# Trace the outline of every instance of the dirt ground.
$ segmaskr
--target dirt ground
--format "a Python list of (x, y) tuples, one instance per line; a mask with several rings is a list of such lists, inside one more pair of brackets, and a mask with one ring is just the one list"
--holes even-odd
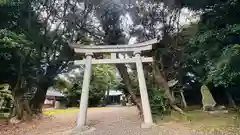
[[(211, 129), (206, 132), (202, 132), (201, 128), (208, 129), (203, 125), (206, 125), (205, 121), (209, 121), (209, 117), (204, 117), (207, 119), (203, 120), (199, 115), (199, 118), (191, 118), (191, 122), (181, 121), (180, 122), (176, 120), (175, 121), (171, 120), (166, 121), (162, 120), (154, 127), (149, 129), (141, 129), (141, 121), (137, 115), (137, 109), (134, 107), (113, 107), (109, 108), (93, 109), (88, 111), (88, 122), (89, 126), (94, 127), (96, 130), (86, 135), (206, 135), (240, 135), (239, 130), (230, 127), (221, 129), (221, 126), (217, 127), (218, 130), (211, 128), (211, 124), (207, 125)], [(66, 112), (64, 113), (58, 113), (51, 116), (47, 116), (40, 120), (34, 120), (30, 122), (27, 122), (16, 125), (10, 125), (0, 124), (0, 135), (71, 135), (71, 131), (75, 128), (77, 115), (77, 112)]]

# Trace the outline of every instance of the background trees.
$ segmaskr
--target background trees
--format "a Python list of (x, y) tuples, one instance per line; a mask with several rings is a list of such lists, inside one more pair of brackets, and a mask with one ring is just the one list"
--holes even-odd
[[(225, 98), (228, 97), (228, 101), (231, 105), (235, 106), (233, 101), (229, 92), (233, 94), (233, 91), (237, 96), (237, 93), (234, 89), (238, 86), (239, 74), (237, 63), (239, 55), (237, 47), (239, 43), (238, 37), (239, 29), (239, 20), (233, 18), (240, 13), (237, 9), (240, 6), (238, 1), (232, 0), (218, 3), (213, 6), (208, 6), (208, 9), (203, 9), (203, 13), (201, 14), (200, 21), (196, 24), (191, 24), (186, 30), (193, 33), (188, 36), (188, 39), (183, 41), (184, 47), (184, 55), (183, 68), (187, 68), (193, 71), (196, 76), (199, 77), (199, 82), (211, 85), (215, 88), (219, 89), (217, 93), (221, 93), (227, 95)], [(224, 89), (224, 92), (219, 91)]]
[(230, 1), (225, 3), (214, 6), (210, 11), (206, 12), (201, 16), (201, 20), (198, 24), (198, 30), (195, 36), (188, 40), (188, 44), (187, 51), (191, 65), (193, 68), (198, 67), (198, 70), (194, 69), (200, 75), (202, 79), (207, 81), (212, 82), (217, 86), (221, 85), (227, 87), (233, 83), (236, 78), (237, 81), (238, 73), (237, 68), (233, 61), (238, 59), (238, 51), (237, 47), (239, 43), (238, 37), (239, 29), (239, 19), (233, 19), (235, 15), (239, 15), (239, 11), (237, 9), (239, 6), (239, 2), (235, 1)]
[[(4, 19), (1, 22), (1, 33), (1, 52), (14, 55), (14, 59), (1, 61), (2, 65), (6, 66), (2, 71), (1, 79), (10, 84), (15, 98), (15, 113), (19, 119), (23, 119), (25, 111), (29, 115), (41, 113), (43, 103), (45, 99), (46, 92), (49, 86), (53, 85), (55, 77), (65, 69), (69, 63), (72, 52), (67, 44), (77, 39), (77, 38), (71, 25), (75, 19), (73, 15), (76, 11), (79, 14), (77, 19), (81, 18), (81, 15), (85, 16), (89, 13), (85, 9), (67, 10), (76, 7), (77, 2), (69, 1), (61, 3), (54, 1), (11, 1), (1, 4), (1, 14)], [(77, 28), (81, 27), (80, 22)], [(8, 77), (11, 72), (12, 76)], [(85, 21), (82, 18), (81, 21)]]
[[(93, 69), (91, 79), (90, 91), (89, 96), (89, 106), (97, 106), (101, 104), (106, 104), (106, 95), (111, 88), (112, 89), (118, 90), (117, 87), (119, 85), (120, 81), (116, 76), (116, 70), (113, 66), (109, 65), (97, 65), (93, 67)], [(57, 77), (57, 79), (55, 83), (55, 87), (60, 90), (65, 94), (67, 98), (69, 103), (67, 104), (70, 106), (79, 106), (79, 102), (81, 95), (83, 76), (83, 70), (79, 71), (75, 69), (71, 71), (73, 72), (63, 74), (63, 76), (61, 76)]]
[[(69, 86), (65, 86), (66, 80), (57, 77), (61, 73), (69, 73), (75, 68), (71, 64), (72, 59), (83, 59), (79, 56), (73, 55), (73, 51), (68, 46), (69, 43), (91, 44), (131, 44), (135, 42), (139, 42), (158, 37), (160, 42), (154, 45), (153, 51), (143, 54), (154, 57), (154, 63), (144, 65), (150, 95), (151, 99), (156, 99), (164, 94), (164, 103), (169, 104), (175, 109), (183, 113), (176, 102), (176, 95), (172, 94), (173, 90), (178, 92), (185, 87), (187, 82), (184, 78), (189, 72), (195, 76), (188, 80), (202, 83), (214, 84), (215, 87), (223, 87), (223, 89), (231, 89), (238, 86), (239, 72), (238, 62), (239, 58), (239, 19), (235, 16), (239, 16), (239, 2), (236, 0), (221, 0), (193, 2), (188, 0), (179, 2), (174, 0), (170, 1), (151, 0), (142, 2), (137, 0), (128, 2), (121, 0), (112, 1), (108, 0), (94, 1), (54, 0), (42, 1), (28, 0), (26, 1), (2, 1), (0, 4), (0, 14), (2, 18), (0, 22), (0, 46), (1, 58), (1, 71), (0, 82), (10, 84), (15, 101), (15, 114), (19, 119), (23, 118), (25, 114), (29, 115), (41, 113), (42, 106), (48, 87), (54, 85), (57, 78), (57, 87), (67, 87), (69, 91), (64, 91), (69, 97), (77, 101), (81, 88), (81, 75), (72, 77), (65, 74)], [(116, 84), (115, 70), (112, 66), (106, 65), (95, 66), (92, 77), (90, 98), (95, 100), (93, 104), (95, 105), (104, 94), (108, 90)], [(123, 79), (124, 87), (124, 92), (130, 95), (141, 112), (141, 105), (137, 90), (134, 65), (116, 65), (120, 75)], [(186, 24), (182, 24), (185, 13), (193, 14), (189, 17), (195, 21), (194, 23)], [(168, 81), (178, 80), (178, 83), (173, 88), (169, 88)], [(100, 55), (94, 57), (108, 57)], [(155, 104), (161, 104), (158, 102), (151, 102)], [(126, 54), (131, 57), (134, 54)], [(129, 70), (134, 72), (129, 74)]]

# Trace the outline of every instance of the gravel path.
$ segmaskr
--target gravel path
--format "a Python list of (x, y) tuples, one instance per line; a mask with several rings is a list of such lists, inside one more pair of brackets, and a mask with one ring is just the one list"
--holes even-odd
[[(146, 129), (142, 129), (141, 126), (141, 121), (137, 115), (137, 111), (135, 107), (128, 107), (130, 108), (123, 107), (119, 107), (117, 108), (113, 108), (110, 110), (105, 111), (100, 113), (101, 112), (90, 112), (89, 115), (89, 124), (95, 128), (96, 128), (95, 131), (91, 132), (92, 133), (87, 133), (87, 135), (192, 135), (188, 130), (183, 127), (176, 126), (175, 128), (169, 127), (166, 126), (168, 125), (160, 126), (156, 126), (152, 128)], [(79, 134), (69, 134), (72, 135), (81, 135)]]
[[(96, 129), (92, 132), (85, 134), (88, 135), (203, 135), (205, 134), (193, 133), (187, 128), (180, 124), (175, 122), (170, 122), (159, 125), (149, 129), (141, 129), (141, 121), (137, 115), (137, 109), (134, 107), (112, 107), (110, 108), (104, 108), (93, 110), (88, 111), (88, 125)], [(72, 134), (71, 130), (72, 131), (75, 127), (76, 123), (77, 113), (61, 113), (54, 116), (49, 118), (49, 117), (39, 120), (35, 120), (28, 123), (24, 123), (13, 126), (0, 127), (0, 135), (82, 135), (80, 134)], [(204, 135), (240, 135), (240, 133), (235, 133), (231, 132), (221, 133), (208, 133)]]

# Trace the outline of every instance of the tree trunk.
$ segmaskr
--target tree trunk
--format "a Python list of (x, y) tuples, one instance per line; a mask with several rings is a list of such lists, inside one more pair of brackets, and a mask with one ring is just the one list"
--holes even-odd
[(110, 89), (106, 90), (105, 94), (107, 91), (107, 95), (104, 96), (104, 105), (107, 105), (109, 101), (108, 97), (109, 98)]
[(187, 104), (185, 99), (184, 92), (183, 90), (180, 90), (181, 97), (184, 109), (185, 108), (187, 108)]
[(229, 106), (234, 107), (232, 108), (237, 108), (237, 107), (234, 100), (233, 99), (231, 94), (227, 91), (226, 90), (227, 99), (228, 97)]
[(27, 100), (23, 100), (22, 104), (23, 112), (23, 120), (31, 120), (32, 116), (32, 111), (30, 107), (29, 101)]
[(31, 102), (31, 107), (35, 114), (37, 115), (42, 113), (42, 107), (45, 100), (46, 95), (45, 91), (44, 91), (39, 88), (35, 94), (35, 96)]
[(127, 71), (127, 69), (125, 65), (121, 64), (117, 64), (116, 66), (124, 82), (126, 88), (131, 96), (132, 100), (133, 98), (134, 105), (135, 103), (139, 111), (141, 117), (143, 115), (142, 112), (142, 108), (141, 103), (140, 99), (139, 101), (136, 95), (133, 91), (132, 89), (131, 80)]
[(15, 100), (15, 106), (14, 110), (13, 115), (14, 116), (19, 120), (24, 120), (22, 121), (26, 120), (30, 120), (32, 115), (32, 112), (30, 107), (29, 104), (28, 100), (25, 100), (20, 97), (16, 97), (14, 98)]
[(163, 76), (162, 75), (158, 67), (158, 64), (155, 62), (153, 62), (153, 72), (156, 82), (161, 89), (162, 87), (162, 91), (163, 89), (165, 93), (165, 96), (169, 99), (171, 107), (182, 114), (186, 114), (185, 113), (182, 109), (177, 106), (174, 98), (171, 93), (170, 89), (167, 82)]
[(40, 114), (41, 116), (42, 112), (42, 109), (46, 96), (47, 91), (49, 87), (53, 84), (52, 81), (52, 79), (50, 79), (47, 77), (42, 77), (42, 78), (39, 83), (38, 86), (39, 86), (35, 94), (35, 98), (34, 96), (32, 103), (32, 108), (38, 116)]
[(15, 105), (14, 103), (15, 106), (13, 114), (14, 117), (15, 115), (17, 119), (21, 120), (23, 116), (22, 112), (23, 112), (22, 108), (23, 109), (21, 105), (20, 97), (15, 97), (14, 102), (15, 100)]
[(42, 114), (42, 106), (44, 102), (46, 94), (46, 92), (39, 90), (35, 93), (35, 97), (30, 100), (26, 97), (24, 97), (23, 93), (24, 93), (22, 89), (19, 89), (17, 91), (19, 92), (14, 94), (14, 106), (12, 111), (11, 112), (11, 117), (15, 117), (17, 119), (22, 121), (26, 120), (30, 120), (34, 114), (35, 115), (39, 116), (38, 115)]

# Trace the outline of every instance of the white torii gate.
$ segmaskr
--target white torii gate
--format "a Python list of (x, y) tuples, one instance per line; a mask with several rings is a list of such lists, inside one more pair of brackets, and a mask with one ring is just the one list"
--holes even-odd
[[(85, 64), (84, 78), (83, 83), (80, 104), (80, 112), (77, 121), (77, 126), (81, 128), (82, 127), (86, 126), (87, 112), (88, 104), (89, 92), (89, 88), (91, 77), (92, 64), (113, 64), (120, 63), (124, 64), (129, 63), (136, 63), (136, 67), (137, 69), (139, 86), (141, 98), (144, 120), (143, 126), (146, 127), (153, 125), (152, 115), (151, 112), (146, 84), (142, 63), (145, 62), (152, 62), (154, 58), (150, 57), (141, 57), (141, 53), (142, 51), (151, 50), (152, 48), (152, 44), (156, 43), (158, 42), (157, 38), (145, 42), (129, 45), (110, 45), (92, 46), (71, 44), (70, 46), (74, 49), (75, 53), (80, 54), (85, 54), (86, 59), (82, 60), (75, 60), (74, 63), (76, 65), (80, 65)], [(92, 59), (93, 53), (109, 53), (113, 54), (111, 59)], [(116, 57), (116, 53), (128, 53), (126, 52), (131, 52), (134, 54), (134, 58), (117, 59)], [(115, 58), (114, 56), (115, 53)]]

